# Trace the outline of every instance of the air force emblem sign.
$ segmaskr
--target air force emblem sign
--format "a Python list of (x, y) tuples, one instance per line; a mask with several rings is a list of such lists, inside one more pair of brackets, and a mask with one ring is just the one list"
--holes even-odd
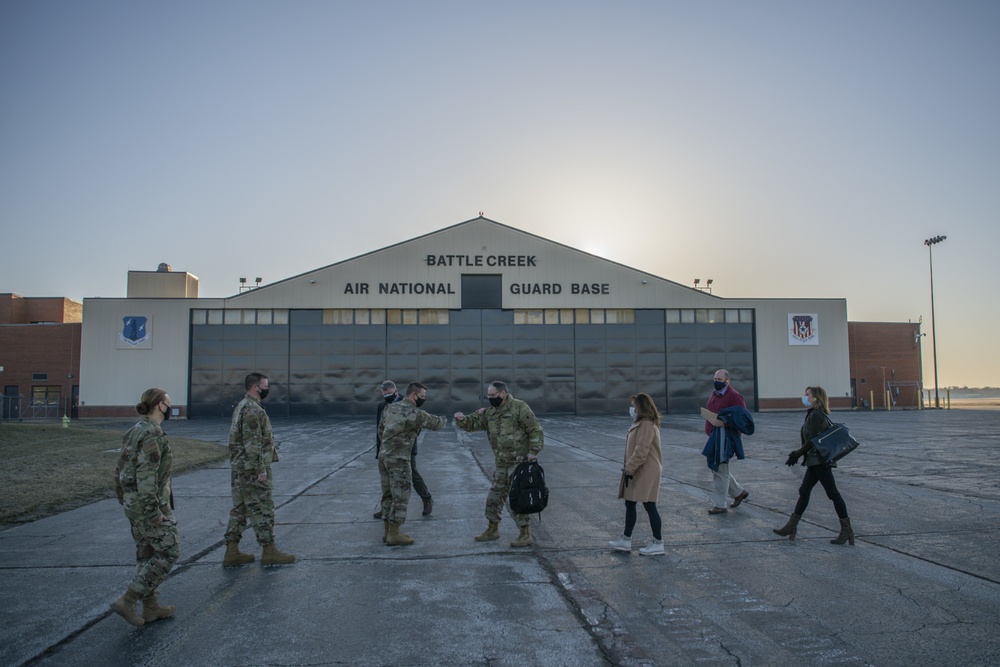
[(788, 321), (789, 345), (819, 345), (818, 317), (817, 314), (788, 314)]
[(147, 346), (150, 339), (149, 332), (147, 326), (147, 317), (143, 316), (127, 316), (122, 318), (123, 324), (122, 329), (119, 335), (119, 340), (129, 346), (134, 347)]

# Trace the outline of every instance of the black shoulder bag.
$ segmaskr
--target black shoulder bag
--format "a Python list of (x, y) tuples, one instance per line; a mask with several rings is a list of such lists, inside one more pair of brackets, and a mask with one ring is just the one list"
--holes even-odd
[(858, 447), (859, 443), (851, 434), (845, 424), (831, 422), (831, 426), (821, 433), (814, 437), (809, 441), (824, 463), (834, 462), (844, 457)]

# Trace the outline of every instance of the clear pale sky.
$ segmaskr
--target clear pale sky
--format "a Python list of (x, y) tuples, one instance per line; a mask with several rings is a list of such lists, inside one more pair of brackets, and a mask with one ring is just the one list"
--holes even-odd
[(30, 296), (122, 297), (128, 269), (154, 270), (161, 261), (200, 277), (202, 297), (234, 294), (241, 276), (272, 282), (486, 214), (493, 220), (686, 284), (712, 277), (716, 294), (727, 297), (845, 297), (851, 321), (924, 321), (924, 385), (933, 386), (927, 237), (948, 236), (933, 252), (940, 385), (1000, 385), (1000, 304), (993, 276), (1000, 256), (1000, 1), (523, 2), (132, 2), (4, 0), (0, 13), (0, 291)]

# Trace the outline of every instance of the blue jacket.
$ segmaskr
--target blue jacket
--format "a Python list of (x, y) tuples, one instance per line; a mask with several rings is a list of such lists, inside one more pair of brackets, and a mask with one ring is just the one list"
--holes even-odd
[(707, 464), (710, 469), (717, 471), (720, 463), (727, 463), (734, 455), (741, 460), (745, 458), (742, 442), (741, 434), (752, 435), (755, 429), (755, 425), (751, 414), (744, 408), (740, 406), (731, 406), (720, 411), (717, 418), (727, 426), (723, 428), (717, 427), (713, 429), (702, 452), (707, 459)]

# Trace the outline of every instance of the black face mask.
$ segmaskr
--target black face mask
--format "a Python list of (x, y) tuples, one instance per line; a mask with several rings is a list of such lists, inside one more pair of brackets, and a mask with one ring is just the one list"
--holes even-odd
[(387, 395), (384, 395), (384, 399), (386, 403), (391, 403), (395, 400), (396, 396), (396, 394), (391, 394)]
[(503, 401), (502, 397), (498, 396), (493, 397), (488, 397), (489, 403), (494, 407), (499, 407)]
[(726, 382), (722, 381), (715, 380), (713, 383), (714, 387), (716, 391), (722, 391), (726, 386)]
[(171, 407), (168, 407), (166, 411), (163, 414), (163, 421), (169, 420), (171, 415), (172, 409)]
[(419, 408), (420, 407), (425, 403), (425, 399), (423, 398), (416, 398), (415, 401), (415, 406)]
[(259, 391), (260, 399), (263, 400), (266, 398), (269, 392), (269, 388), (264, 388), (257, 391)]

